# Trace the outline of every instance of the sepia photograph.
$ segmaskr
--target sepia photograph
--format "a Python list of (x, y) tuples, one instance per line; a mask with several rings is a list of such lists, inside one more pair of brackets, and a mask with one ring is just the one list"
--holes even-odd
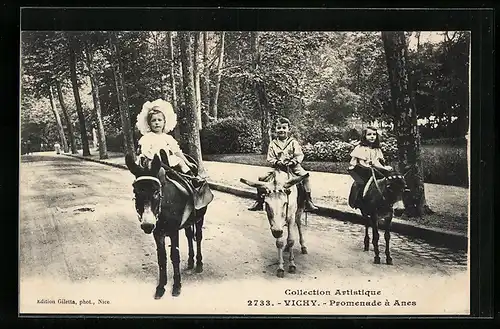
[(244, 315), (359, 315), (467, 315), (471, 314), (469, 238), (471, 32), (466, 30), (418, 31), (220, 31), (151, 30), (20, 31), (19, 314)]

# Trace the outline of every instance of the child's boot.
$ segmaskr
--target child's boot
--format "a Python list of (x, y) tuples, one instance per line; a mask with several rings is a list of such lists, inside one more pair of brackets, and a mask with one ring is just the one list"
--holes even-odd
[(263, 210), (264, 198), (264, 193), (262, 190), (258, 189), (257, 190), (257, 198), (256, 202), (251, 206), (253, 207), (248, 208), (248, 210), (253, 211), (261, 211)]
[(308, 192), (306, 192), (305, 208), (306, 209), (304, 210), (309, 212), (318, 210), (318, 209), (314, 204), (312, 200), (311, 193), (309, 190)]

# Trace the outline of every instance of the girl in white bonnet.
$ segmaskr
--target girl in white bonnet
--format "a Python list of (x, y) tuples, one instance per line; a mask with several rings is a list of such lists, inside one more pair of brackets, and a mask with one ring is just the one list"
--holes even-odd
[[(138, 161), (140, 165), (149, 167), (155, 154), (159, 155), (161, 149), (165, 150), (168, 158), (169, 166), (193, 177), (193, 183), (200, 183), (202, 179), (194, 175), (192, 169), (196, 168), (196, 164), (189, 161), (184, 155), (175, 139), (167, 133), (173, 130), (177, 122), (176, 116), (170, 103), (161, 99), (158, 99), (153, 102), (147, 101), (143, 106), (141, 111), (137, 117), (137, 121), (136, 126), (142, 135), (138, 143)], [(162, 167), (160, 175), (165, 175)]]

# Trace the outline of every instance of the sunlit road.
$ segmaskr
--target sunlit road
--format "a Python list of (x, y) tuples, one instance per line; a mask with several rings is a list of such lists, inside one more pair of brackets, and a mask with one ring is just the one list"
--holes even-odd
[[(51, 313), (50, 305), (37, 303), (37, 299), (64, 298), (79, 300), (85, 296), (110, 300), (112, 306), (99, 312), (158, 312), (159, 308), (166, 312), (181, 313), (230, 312), (230, 306), (220, 310), (214, 301), (223, 299), (234, 298), (229, 304), (246, 313), (255, 312), (247, 304), (248, 299), (266, 298), (267, 294), (284, 298), (283, 290), (287, 287), (293, 289), (313, 287), (334, 291), (338, 288), (379, 289), (385, 291), (385, 297), (400, 294), (410, 297), (416, 292), (427, 295), (434, 293), (443, 298), (457, 300), (468, 294), (466, 255), (457, 252), (431, 246), (422, 241), (392, 234), (393, 266), (385, 265), (383, 230), (380, 243), (382, 265), (373, 265), (373, 251), (363, 252), (363, 227), (330, 218), (309, 214), (308, 223), (304, 228), (309, 255), (301, 255), (299, 243), (295, 244), (297, 270), (295, 274), (285, 273), (284, 279), (276, 278), (277, 252), (264, 212), (250, 212), (246, 209), (252, 202), (229, 194), (214, 192), (215, 197), (206, 215), (203, 244), (204, 272), (199, 274), (185, 269), (187, 258), (187, 243), (182, 231), (180, 245), (183, 290), (181, 296), (174, 298), (169, 295), (172, 271), (168, 260), (168, 275), (167, 292), (161, 301), (152, 301), (157, 275), (156, 251), (153, 237), (140, 231), (132, 199), (132, 175), (125, 170), (54, 154), (45, 153), (22, 157), (20, 177), (20, 262), (21, 304), (32, 310)], [(76, 306), (62, 305), (64, 312), (82, 312)], [(456, 285), (461, 289), (453, 289), (454, 296), (445, 291), (447, 285)], [(273, 312), (268, 309), (260, 309), (261, 312)]]

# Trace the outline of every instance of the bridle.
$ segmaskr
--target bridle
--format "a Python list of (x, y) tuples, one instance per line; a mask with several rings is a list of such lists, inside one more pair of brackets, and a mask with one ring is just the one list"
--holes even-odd
[[(133, 187), (137, 182), (142, 181), (153, 181), (157, 183), (159, 187), (159, 191), (158, 208), (158, 213), (154, 215), (156, 216), (154, 217), (158, 217), (161, 211), (161, 203), (163, 196), (161, 185), (162, 187), (162, 185), (160, 181), (157, 177), (146, 175), (148, 176), (141, 176), (136, 178), (132, 184)], [(135, 204), (135, 194), (133, 198)]]
[(406, 175), (413, 169), (413, 166), (407, 170), (405, 174), (401, 175), (400, 174), (390, 175), (387, 176), (379, 170), (371, 166), (370, 168), (375, 185), (382, 198), (382, 200), (386, 201), (386, 199), (378, 183), (376, 176), (375, 177), (375, 172), (377, 172), (383, 176), (385, 177), (383, 178), (389, 180), (397, 178), (405, 179)]

